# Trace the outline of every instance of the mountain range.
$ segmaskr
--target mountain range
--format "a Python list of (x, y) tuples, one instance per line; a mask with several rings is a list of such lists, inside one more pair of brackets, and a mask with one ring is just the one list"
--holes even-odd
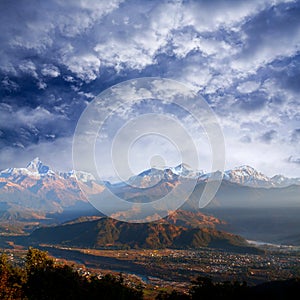
[[(223, 171), (223, 181), (225, 181), (251, 187), (286, 187), (292, 185), (300, 185), (300, 178), (289, 178), (279, 174), (272, 177), (269, 177), (251, 167), (252, 166), (243, 165), (230, 170)], [(205, 181), (210, 177), (217, 176), (218, 171), (213, 173), (205, 173), (202, 171), (197, 171), (193, 170), (183, 163), (175, 167), (155, 168), (149, 169), (135, 176), (131, 177), (128, 181), (129, 184), (143, 188), (152, 186), (163, 180), (168, 180), (170, 181), (175, 180), (179, 177), (184, 178), (190, 178), (197, 179), (198, 182)]]
[[(152, 168), (130, 178), (127, 183), (98, 182), (93, 175), (82, 171), (59, 172), (42, 163), (38, 158), (34, 158), (25, 168), (10, 168), (0, 171), (0, 217), (9, 218), (14, 214), (38, 218), (43, 218), (48, 213), (61, 213), (66, 210), (81, 209), (91, 207), (82, 190), (89, 194), (100, 194), (108, 188), (117, 194), (131, 201), (150, 201), (162, 197), (183, 180), (193, 179), (197, 182), (195, 190), (184, 207), (189, 210), (198, 208), (197, 201), (209, 177), (217, 174), (191, 170), (184, 163), (175, 167), (157, 168)], [(271, 206), (281, 204), (300, 206), (299, 196), (300, 192), (300, 178), (289, 178), (279, 175), (270, 178), (248, 166), (242, 166), (224, 172), (221, 187), (210, 205), (221, 206), (260, 205)]]
[(71, 208), (83, 203), (87, 203), (87, 200), (79, 186), (81, 186), (92, 193), (96, 193), (100, 192), (104, 189), (103, 185), (98, 184), (91, 174), (83, 172), (75, 172), (73, 171), (65, 173), (54, 171), (48, 166), (43, 164), (37, 157), (24, 168), (8, 168), (0, 172), (0, 209), (3, 217), (7, 211), (13, 212), (20, 211), (23, 216), (30, 215), (34, 212), (41, 217), (47, 212), (61, 212), (66, 208)]
[[(79, 217), (78, 222), (84, 224), (89, 221), (88, 216), (97, 216), (97, 220), (104, 216), (92, 206), (86, 198), (86, 194), (98, 195), (109, 189), (116, 194), (130, 201), (147, 202), (162, 197), (175, 187), (190, 179), (196, 182), (195, 190), (181, 208), (171, 214), (167, 212), (167, 217), (159, 221), (161, 226), (167, 226), (164, 230), (169, 230), (172, 226), (184, 234), (194, 236), (193, 230), (201, 230), (195, 235), (201, 235), (200, 231), (206, 228), (239, 234), (247, 238), (279, 243), (283, 241), (298, 245), (299, 241), (300, 183), (299, 178), (289, 178), (279, 175), (270, 178), (248, 166), (243, 166), (225, 171), (219, 190), (208, 206), (203, 209), (199, 210), (199, 199), (210, 177), (219, 176), (220, 172), (212, 173), (205, 173), (201, 171), (195, 171), (183, 164), (174, 167), (158, 168), (152, 168), (130, 178), (125, 182), (114, 183), (97, 181), (93, 175), (82, 171), (73, 171), (65, 172), (55, 171), (36, 158), (23, 168), (10, 168), (0, 171), (0, 220), (3, 228), (2, 232), (6, 232), (9, 226), (19, 224), (17, 229), (27, 233), (28, 222), (34, 222), (30, 228), (36, 228), (37, 224), (58, 224)], [(127, 234), (123, 223), (116, 223), (123, 234)], [(123, 244), (117, 237), (113, 243), (116, 247)], [(139, 240), (136, 246), (141, 247), (145, 241)], [(213, 231), (209, 231), (209, 236), (219, 236)], [(185, 247), (193, 247), (188, 243), (181, 243)], [(64, 236), (61, 242), (69, 240)], [(94, 223), (88, 223), (92, 228)], [(205, 245), (201, 242), (197, 245)], [(63, 229), (57, 228), (58, 232)], [(72, 243), (76, 245), (75, 239)]]

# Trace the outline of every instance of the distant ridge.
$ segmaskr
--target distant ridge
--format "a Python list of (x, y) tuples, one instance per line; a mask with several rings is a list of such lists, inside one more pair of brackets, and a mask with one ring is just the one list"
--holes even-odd
[(93, 248), (141, 248), (145, 249), (178, 248), (188, 248), (195, 249), (201, 247), (221, 248), (225, 250), (240, 252), (255, 253), (260, 251), (249, 245), (246, 240), (239, 236), (210, 228), (188, 228), (160, 222), (136, 224), (122, 222), (107, 218), (101, 218), (100, 220), (96, 220), (56, 226), (36, 229), (30, 236), (31, 239), (40, 243), (44, 243)]

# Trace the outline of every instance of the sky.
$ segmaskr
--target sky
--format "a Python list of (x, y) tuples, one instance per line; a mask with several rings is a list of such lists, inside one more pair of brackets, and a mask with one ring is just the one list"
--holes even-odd
[[(116, 84), (135, 78), (158, 77), (176, 80), (203, 97), (217, 116), (224, 135), (226, 155), (226, 170), (241, 165), (249, 165), (268, 175), (282, 174), (300, 178), (300, 1), (278, 0), (224, 1), (219, 0), (205, 1), (137, 1), (49, 0), (45, 1), (31, 0), (0, 0), (0, 169), (24, 166), (37, 155), (46, 163), (59, 170), (72, 170), (72, 142), (76, 126), (83, 111), (100, 93)], [(143, 161), (151, 162), (151, 155), (165, 155), (165, 163), (177, 164), (176, 158), (168, 160), (172, 154), (165, 141), (152, 140), (153, 148), (162, 148), (156, 153), (151, 153), (151, 142), (149, 138), (135, 144), (134, 167), (137, 172), (146, 167)], [(202, 139), (196, 134), (202, 131), (186, 119), (185, 123), (197, 143)], [(209, 169), (208, 158), (204, 155), (198, 168)], [(159, 112), (159, 107), (153, 102), (152, 106)], [(139, 114), (143, 113), (145, 107), (139, 107)]]

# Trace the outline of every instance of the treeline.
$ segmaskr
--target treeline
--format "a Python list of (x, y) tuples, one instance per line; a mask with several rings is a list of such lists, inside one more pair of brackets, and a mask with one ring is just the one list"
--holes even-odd
[(126, 300), (129, 299), (138, 300), (143, 298), (143, 294), (142, 290), (135, 289), (124, 285), (122, 277), (117, 278), (109, 275), (107, 275), (100, 279), (95, 276), (86, 277), (79, 274), (69, 266), (64, 264), (60, 265), (54, 263), (53, 259), (48, 256), (46, 252), (31, 248), (29, 248), (26, 257), (24, 267), (13, 266), (8, 260), (5, 254), (0, 255), (0, 299), (13, 300), (19, 299), (38, 300), (49, 300), (60, 299), (69, 300), (110, 299)]

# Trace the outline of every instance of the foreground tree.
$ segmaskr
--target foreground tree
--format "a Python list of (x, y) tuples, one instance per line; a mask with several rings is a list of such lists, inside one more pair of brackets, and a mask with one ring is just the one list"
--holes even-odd
[(26, 278), (25, 274), (20, 268), (14, 267), (8, 261), (6, 254), (1, 254), (0, 259), (0, 299), (10, 300), (23, 299), (24, 294), (22, 288)]
[(108, 275), (101, 279), (99, 279), (95, 276), (87, 278), (80, 275), (68, 265), (55, 265), (53, 259), (49, 257), (47, 253), (36, 249), (30, 248), (28, 251), (25, 264), (28, 276), (27, 281), (24, 287), (25, 295), (31, 300), (47, 300), (58, 299), (67, 300), (96, 299), (137, 300), (142, 299), (142, 292), (125, 286), (121, 277), (118, 279), (115, 277)]

